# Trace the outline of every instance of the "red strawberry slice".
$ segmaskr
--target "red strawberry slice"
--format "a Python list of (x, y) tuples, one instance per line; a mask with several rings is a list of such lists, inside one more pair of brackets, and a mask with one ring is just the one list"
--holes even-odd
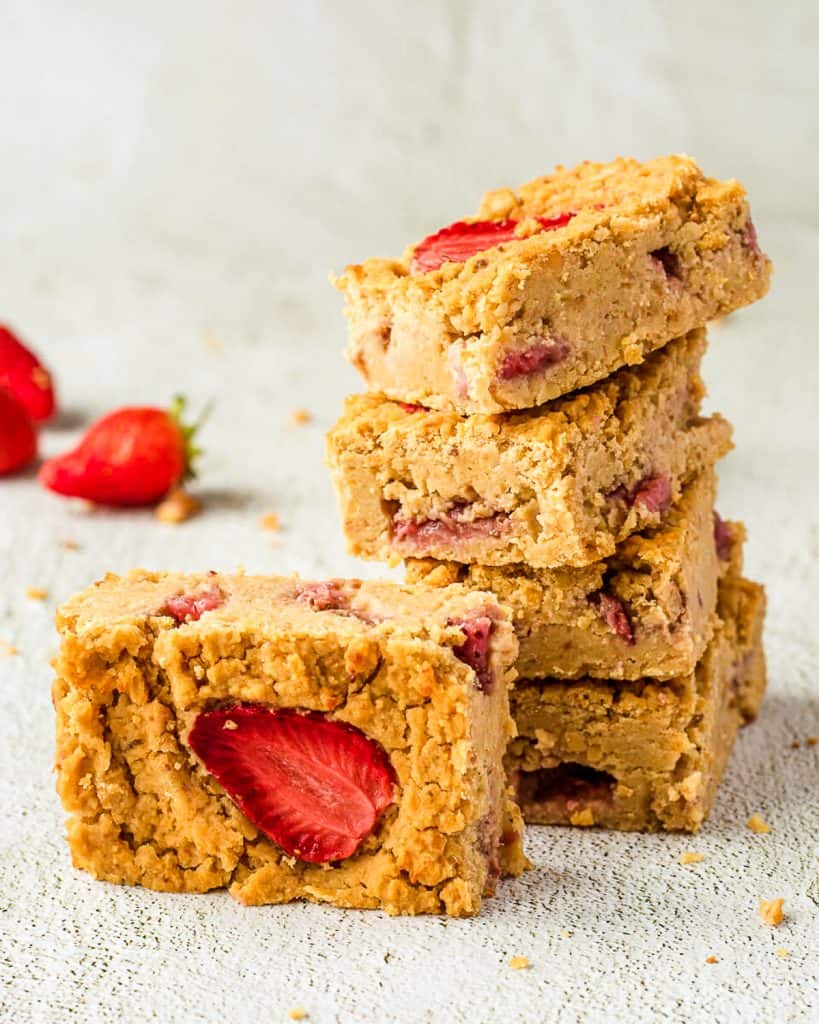
[(630, 646), (635, 643), (633, 628), (624, 604), (617, 598), (602, 591), (598, 594), (598, 608), (603, 619), (616, 635), (625, 641)]
[[(500, 221), (456, 222), (427, 237), (415, 247), (410, 269), (412, 273), (422, 273), (437, 269), (446, 262), (462, 263), (477, 253), (490, 249), (506, 242), (522, 240), (514, 233), (519, 221), (509, 219)], [(574, 211), (549, 218), (541, 217), (535, 218), (541, 225), (543, 230), (552, 230), (565, 226), (575, 215)]]
[(249, 820), (290, 855), (312, 863), (324, 863), (350, 857), (373, 830), (379, 817), (393, 801), (395, 776), (387, 755), (379, 744), (354, 727), (312, 712), (266, 708), (258, 705), (239, 705), (199, 714), (187, 738), (192, 749)]
[(173, 487), (193, 474), (192, 463), (199, 452), (192, 444), (197, 425), (187, 426), (181, 420), (185, 400), (178, 398), (170, 410), (148, 407), (123, 407), (94, 423), (74, 450), (44, 463), (39, 474), (40, 482), (49, 489), (65, 496), (82, 498), (99, 504), (115, 506), (137, 506), (158, 502)]
[(37, 440), (34, 427), (28, 414), (21, 404), (6, 390), (0, 387), (0, 476), (9, 474), (21, 468), (35, 456), (37, 449)]
[(667, 473), (642, 479), (637, 485), (630, 496), (632, 505), (637, 504), (641, 505), (649, 511), (664, 511), (670, 506), (672, 497), (671, 480)]
[(17, 400), (35, 422), (45, 421), (51, 417), (55, 410), (55, 394), (51, 375), (32, 351), (28, 349), (12, 331), (4, 326), (0, 325), (0, 388), (6, 388)]

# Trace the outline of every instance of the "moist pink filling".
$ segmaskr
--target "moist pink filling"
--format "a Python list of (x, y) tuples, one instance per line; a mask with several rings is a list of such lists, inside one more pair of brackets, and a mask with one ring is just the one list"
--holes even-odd
[(630, 507), (636, 504), (640, 504), (649, 511), (663, 511), (670, 506), (672, 494), (670, 476), (665, 474), (642, 478), (630, 491), (623, 485), (619, 485), (606, 496), (611, 500), (623, 501)]
[(419, 519), (398, 514), (393, 517), (393, 536), (396, 543), (411, 547), (416, 550), (430, 548), (436, 545), (457, 545), (475, 539), (499, 536), (508, 527), (510, 518), (508, 513), (497, 513), (491, 516), (469, 521), (460, 520), (466, 506), (456, 506), (445, 516), (439, 519)]
[(603, 619), (616, 635), (630, 645), (634, 644), (634, 633), (632, 625), (624, 604), (617, 598), (602, 591), (596, 597), (598, 608)]
[(493, 682), (489, 661), (490, 638), (494, 620), (488, 615), (477, 614), (469, 618), (461, 620), (449, 620), (447, 624), (457, 626), (464, 634), (464, 643), (452, 649), (454, 654), (473, 669), (477, 678), (477, 688), (485, 693), (490, 693)]
[(335, 610), (348, 607), (349, 597), (340, 581), (330, 580), (328, 581), (306, 582), (297, 584), (296, 591), (296, 600), (301, 603), (309, 605), (315, 611)]
[(717, 553), (720, 560), (725, 561), (730, 557), (731, 548), (733, 540), (733, 532), (729, 524), (723, 520), (715, 510), (713, 514), (714, 522), (714, 539)]
[(207, 585), (192, 593), (175, 595), (166, 601), (161, 613), (173, 617), (178, 624), (199, 620), (204, 613), (218, 608), (224, 604), (225, 597), (216, 585)]
[(507, 380), (532, 374), (561, 362), (568, 355), (570, 348), (568, 344), (561, 340), (554, 340), (550, 342), (540, 342), (523, 351), (509, 353), (502, 362), (498, 374), (499, 379)]

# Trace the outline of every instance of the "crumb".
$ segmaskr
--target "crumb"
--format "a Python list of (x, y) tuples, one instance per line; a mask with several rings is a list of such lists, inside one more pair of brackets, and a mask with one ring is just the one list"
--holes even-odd
[(795, 740), (790, 743), (790, 749), (799, 749), (800, 747), (800, 742), (797, 740)]
[(296, 426), (303, 426), (309, 424), (312, 420), (312, 415), (307, 409), (300, 408), (293, 411), (290, 417), (291, 425)]
[(79, 543), (74, 540), (70, 539), (65, 539), (60, 542), (61, 549), (68, 551), (77, 551), (81, 549)]
[(236, 730), (238, 727), (236, 723), (232, 720), (226, 719), (224, 723), (222, 728), (229, 731)]
[(691, 851), (687, 851), (680, 854), (679, 859), (679, 863), (682, 865), (688, 865), (702, 862), (704, 859), (704, 855)]
[(773, 927), (778, 927), (782, 922), (784, 917), (783, 910), (784, 898), (777, 898), (772, 900), (761, 900), (758, 908), (758, 912), (760, 917), (763, 922)]
[(565, 929), (560, 931), (559, 935), (563, 938), (568, 938), (572, 937), (572, 931)]
[(281, 522), (279, 516), (274, 513), (267, 513), (260, 518), (260, 526), (264, 529), (273, 532), (278, 532), (281, 528)]
[(44, 601), (48, 598), (48, 592), (46, 589), (37, 587), (29, 587), (26, 592), (26, 597), (31, 600)]
[(211, 351), (221, 353), (223, 349), (222, 343), (218, 336), (213, 332), (209, 330), (205, 330), (203, 333), (203, 339), (205, 344)]
[(770, 827), (762, 818), (758, 813), (754, 813), (747, 821), (747, 827), (753, 832), (759, 834), (766, 834), (771, 831)]
[(177, 771), (181, 770), (182, 766), (182, 762), (180, 761), (176, 761), (173, 765), (174, 770), (178, 770)]
[(583, 810), (574, 812), (570, 816), (569, 820), (572, 826), (587, 827), (595, 825), (594, 816), (590, 808), (584, 808)]
[(509, 961), (509, 967), (514, 970), (519, 970), (531, 968), (531, 962), (526, 956), (514, 956)]
[(19, 654), (19, 649), (1, 638), (0, 639), (0, 657), (11, 657)]
[(308, 1018), (307, 1012), (301, 1007), (295, 1007), (289, 1011), (288, 1015), (291, 1020), (298, 1021), (304, 1020)]
[(777, 956), (780, 958), (786, 958), (790, 955), (790, 951), (784, 947), (780, 947), (775, 951)]
[(155, 517), (163, 523), (178, 524), (191, 518), (201, 511), (201, 501), (189, 494), (184, 488), (178, 487), (173, 489), (155, 509)]
[(716, 956), (712, 955), (708, 957), (707, 957), (705, 962), (709, 964), (715, 964), (719, 962)]
[(806, 737), (806, 745), (811, 746), (811, 747), (816, 746), (819, 741), (819, 737), (814, 736)]

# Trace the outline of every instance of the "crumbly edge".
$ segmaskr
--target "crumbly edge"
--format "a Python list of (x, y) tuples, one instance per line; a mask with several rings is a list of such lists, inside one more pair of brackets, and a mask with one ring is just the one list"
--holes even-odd
[[(174, 630), (156, 619), (119, 625), (102, 645), (64, 627), (56, 681), (58, 790), (71, 817), (67, 831), (75, 864), (103, 879), (171, 891), (202, 891), (227, 885), (242, 903), (275, 902), (302, 898), (344, 906), (381, 907), (389, 913), (445, 912), (456, 915), (477, 913), (482, 891), (489, 885), (487, 855), (478, 851), (479, 816), (488, 813), (488, 779), (476, 748), (473, 672), (450, 655), (416, 639), (390, 637), (344, 644), (288, 637), (262, 643), (229, 626), (205, 628), (199, 622)], [(185, 736), (199, 709), (236, 701), (311, 708), (358, 726), (387, 749), (400, 780), (401, 796), (357, 854), (335, 867), (305, 864), (288, 858), (245, 819), (186, 747)], [(503, 682), (493, 699), (496, 728), (512, 730)], [(517, 855), (510, 851), (503, 867), (521, 869), (519, 838)]]
[(572, 806), (524, 803), (522, 808), (528, 824), (597, 824), (607, 828), (648, 831), (697, 831), (708, 815), (739, 726), (755, 717), (765, 686), (765, 670), (761, 636), (765, 604), (763, 587), (744, 579), (728, 579), (720, 584), (720, 625), (696, 672), (665, 684), (650, 679), (625, 683), (543, 681), (517, 684), (511, 702), (520, 732), (507, 753), (507, 767), (514, 785), (520, 771), (529, 772), (575, 763), (611, 778), (609, 793), (603, 798), (593, 791), (585, 804), (581, 795)]

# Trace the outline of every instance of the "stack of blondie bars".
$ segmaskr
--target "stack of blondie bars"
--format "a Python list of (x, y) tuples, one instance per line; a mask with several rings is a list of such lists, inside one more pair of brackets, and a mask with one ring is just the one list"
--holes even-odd
[(739, 184), (705, 179), (692, 160), (676, 157), (647, 163), (590, 164), (486, 197), (475, 219), (450, 226), (410, 249), (401, 261), (372, 260), (342, 276), (351, 324), (350, 353), (371, 391), (352, 398), (329, 438), (329, 451), (350, 548), (364, 557), (407, 564), (407, 583), (144, 572), (105, 578), (58, 609), (61, 647), (56, 666), (57, 774), (74, 864), (101, 879), (183, 893), (226, 887), (243, 903), (277, 903), (300, 899), (400, 913), (474, 914), (501, 875), (524, 871), (521, 808), (528, 822), (695, 831), (707, 815), (739, 725), (755, 716), (766, 680), (761, 642), (764, 591), (741, 576), (743, 527), (715, 514), (715, 464), (732, 446), (726, 420), (700, 414), (705, 322), (764, 295), (769, 276)]
[(715, 463), (731, 449), (731, 426), (719, 415), (703, 416), (700, 365), (706, 346), (705, 324), (765, 295), (771, 266), (759, 247), (743, 189), (737, 182), (707, 179), (689, 157), (671, 157), (647, 162), (589, 163), (485, 196), (475, 216), (433, 234), (395, 261), (375, 259), (348, 268), (337, 283), (347, 298), (350, 358), (368, 383), (368, 394), (352, 396), (329, 438), (329, 457), (350, 549), (364, 558), (406, 563), (408, 581), (437, 585), (457, 583), (492, 593), (511, 611), (520, 646), (511, 701), (517, 732), (506, 753), (507, 772), (527, 822), (640, 830), (697, 830), (709, 812), (738, 727), (756, 715), (766, 680), (762, 647), (763, 588), (741, 576), (743, 526), (717, 516)]

